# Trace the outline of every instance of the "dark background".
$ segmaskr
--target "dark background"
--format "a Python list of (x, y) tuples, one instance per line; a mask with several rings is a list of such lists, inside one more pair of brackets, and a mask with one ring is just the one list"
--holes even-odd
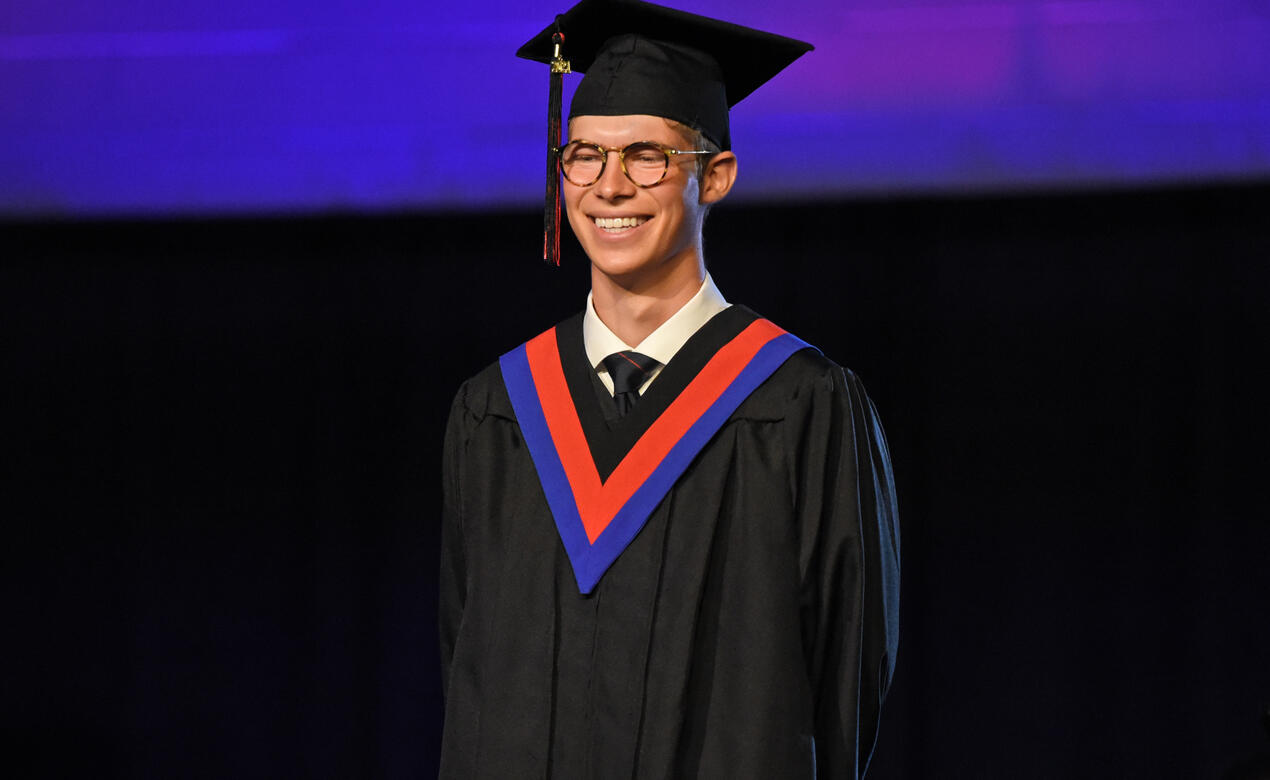
[[(461, 380), (583, 304), (586, 263), (569, 237), (561, 271), (535, 261), (539, 214), (495, 213), (0, 224), (3, 626), (0, 726), (11, 776), (176, 777), (434, 777), (441, 715), (434, 623), (440, 440), (450, 398)], [(1139, 191), (721, 206), (707, 224), (707, 256), (719, 287), (862, 374), (889, 430), (901, 500), (904, 566), (901, 653), (872, 778), (1212, 777), (1268, 748), (1259, 713), (1270, 698), (1270, 503), (1266, 498), (1266, 349), (1270, 328), (1270, 185), (1164, 187)]]

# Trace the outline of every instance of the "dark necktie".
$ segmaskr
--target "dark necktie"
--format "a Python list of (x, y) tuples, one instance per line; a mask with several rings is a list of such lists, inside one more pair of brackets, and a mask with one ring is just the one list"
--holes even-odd
[(648, 373), (660, 365), (657, 360), (633, 351), (623, 351), (605, 357), (602, 362), (613, 382), (614, 390), (614, 401), (619, 417), (625, 416), (633, 407), (639, 398), (638, 388), (646, 381)]

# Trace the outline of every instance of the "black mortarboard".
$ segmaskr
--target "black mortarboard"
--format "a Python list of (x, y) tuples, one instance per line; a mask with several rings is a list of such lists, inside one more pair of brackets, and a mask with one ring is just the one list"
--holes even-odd
[(582, 0), (518, 50), (517, 56), (553, 65), (549, 103), (549, 133), (547, 209), (544, 257), (558, 263), (559, 199), (555, 150), (560, 144), (561, 73), (571, 71), (586, 73), (575, 93), (569, 116), (647, 114), (671, 119), (694, 128), (724, 150), (730, 149), (728, 110), (813, 47), (801, 41), (637, 0)]

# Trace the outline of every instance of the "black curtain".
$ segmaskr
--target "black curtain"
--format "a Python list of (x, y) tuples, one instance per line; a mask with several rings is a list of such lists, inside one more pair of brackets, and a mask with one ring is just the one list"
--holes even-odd
[[(567, 236), (562, 270), (536, 261), (540, 216), (513, 214), (15, 223), (0, 225), (0, 327), (4, 630), (0, 723), (15, 776), (434, 777), (441, 713), (434, 624), (440, 436), (455, 387), (504, 351), (581, 307), (588, 284), (585, 260)], [(1259, 713), (1270, 698), (1270, 531), (1265, 363), (1270, 326), (1270, 186), (1247, 184), (1120, 192), (722, 205), (706, 225), (707, 258), (720, 289), (800, 335), (863, 376), (888, 428), (899, 483), (904, 539), (901, 657), (871, 777), (1215, 777), (1267, 748)]]

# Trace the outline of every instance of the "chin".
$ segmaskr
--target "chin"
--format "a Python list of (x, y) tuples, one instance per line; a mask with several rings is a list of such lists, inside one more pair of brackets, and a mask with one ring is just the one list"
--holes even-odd
[(608, 276), (616, 278), (626, 277), (650, 270), (663, 264), (654, 258), (652, 252), (647, 248), (636, 246), (628, 246), (618, 247), (604, 244), (604, 242), (580, 242), (584, 251), (593, 267)]
[(661, 287), (665, 283), (679, 279), (686, 266), (691, 266), (691, 273), (695, 276), (697, 264), (695, 256), (688, 254), (675, 254), (668, 257), (653, 258), (647, 255), (615, 254), (609, 253), (596, 255), (592, 259), (593, 272), (597, 272), (627, 290), (650, 290)]
[(620, 279), (636, 277), (648, 272), (660, 265), (646, 257), (632, 257), (628, 254), (607, 252), (602, 252), (590, 255), (592, 266), (610, 278)]

